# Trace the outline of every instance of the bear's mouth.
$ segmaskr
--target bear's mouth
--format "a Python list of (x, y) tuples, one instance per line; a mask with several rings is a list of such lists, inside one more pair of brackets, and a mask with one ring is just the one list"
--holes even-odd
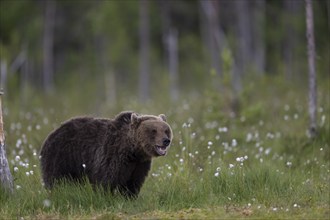
[(155, 148), (156, 151), (159, 156), (165, 156), (167, 152), (167, 146), (160, 146), (156, 145)]

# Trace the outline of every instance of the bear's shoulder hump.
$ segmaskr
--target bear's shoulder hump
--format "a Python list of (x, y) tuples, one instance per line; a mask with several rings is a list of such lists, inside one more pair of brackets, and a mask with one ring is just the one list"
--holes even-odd
[(131, 115), (135, 112), (131, 111), (126, 111), (119, 113), (116, 117), (115, 115), (114, 121), (115, 121), (120, 124), (130, 124), (131, 122)]

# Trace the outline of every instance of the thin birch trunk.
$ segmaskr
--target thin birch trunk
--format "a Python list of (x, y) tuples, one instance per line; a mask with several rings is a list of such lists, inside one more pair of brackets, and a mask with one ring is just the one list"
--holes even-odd
[(309, 81), (309, 115), (310, 119), (309, 132), (311, 137), (314, 138), (316, 135), (317, 131), (317, 127), (316, 123), (317, 117), (316, 112), (317, 114), (317, 91), (316, 78), (315, 55), (314, 30), (313, 12), (312, 1), (312, 0), (305, 0), (306, 4), (306, 24), (307, 26), (306, 31), (308, 50), (308, 59)]
[(150, 40), (149, 33), (149, 4), (148, 0), (140, 0), (140, 7), (139, 11), (140, 15), (139, 34), (140, 40), (140, 63), (139, 84), (139, 95), (140, 101), (145, 102), (149, 99), (150, 89), (150, 82), (149, 84), (150, 78), (149, 80), (150, 76), (149, 70), (150, 66), (149, 61)]
[(8, 73), (7, 69), (8, 69), (7, 65), (7, 61), (4, 59), (0, 61), (0, 73), (1, 71), (0, 78), (1, 76), (0, 82), (1, 80), (0, 85), (0, 89), (4, 89), (2, 90), (6, 92), (7, 82), (7, 71)]
[(169, 65), (170, 85), (170, 92), (171, 100), (173, 101), (177, 101), (178, 99), (179, 94), (178, 89), (178, 33), (176, 29), (170, 29), (168, 37), (168, 43)]
[(0, 92), (0, 181), (1, 185), (0, 186), (4, 191), (9, 192), (13, 192), (13, 180), (9, 167), (8, 161), (6, 155), (5, 142), (5, 138), (4, 134), (3, 125), (2, 109), (1, 100), (2, 92)]
[(53, 52), (54, 36), (55, 16), (56, 6), (56, 2), (53, 0), (46, 0), (45, 3), (44, 27), (43, 40), (43, 80), (45, 91), (49, 93), (53, 91), (54, 87), (54, 57)]

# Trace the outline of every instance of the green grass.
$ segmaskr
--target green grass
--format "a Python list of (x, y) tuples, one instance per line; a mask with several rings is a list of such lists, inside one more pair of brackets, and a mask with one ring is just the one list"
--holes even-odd
[[(0, 191), (0, 219), (32, 219), (67, 218), (71, 219), (164, 218), (200, 218), (266, 218), (329, 219), (329, 192), (330, 173), (329, 160), (330, 142), (329, 115), (330, 111), (329, 100), (329, 91), (326, 84), (319, 86), (318, 137), (312, 140), (307, 137), (306, 132), (308, 126), (306, 89), (300, 86), (289, 85), (284, 82), (274, 85), (265, 79), (264, 82), (254, 82), (253, 87), (261, 90), (247, 88), (242, 94), (241, 111), (239, 115), (233, 115), (230, 111), (229, 97), (218, 94), (211, 90), (205, 92), (205, 96), (183, 100), (174, 105), (160, 102), (149, 103), (143, 106), (130, 100), (111, 107), (107, 105), (95, 107), (93, 103), (83, 105), (83, 101), (77, 100), (71, 105), (64, 91), (56, 97), (46, 98), (41, 96), (34, 97), (32, 104), (23, 104), (17, 99), (5, 100), (4, 118), (5, 122), (7, 152), (10, 165), (15, 181), (15, 193), (10, 195)], [(167, 157), (154, 159), (152, 168), (137, 200), (128, 201), (117, 194), (111, 194), (101, 189), (94, 190), (88, 182), (78, 185), (63, 182), (50, 192), (44, 189), (41, 182), (38, 154), (41, 144), (49, 132), (64, 120), (75, 115), (92, 113), (104, 117), (110, 117), (122, 110), (132, 110), (144, 113), (153, 114), (165, 113), (174, 131), (174, 141)], [(92, 97), (82, 97), (88, 99)]]

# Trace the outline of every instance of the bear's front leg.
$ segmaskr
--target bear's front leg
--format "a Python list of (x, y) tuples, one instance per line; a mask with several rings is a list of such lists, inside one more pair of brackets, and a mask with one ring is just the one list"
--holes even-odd
[(151, 161), (146, 161), (148, 162), (138, 163), (136, 166), (130, 178), (127, 182), (126, 185), (120, 188), (120, 193), (126, 197), (132, 199), (137, 198), (137, 197), (144, 182), (147, 176), (151, 166)]

